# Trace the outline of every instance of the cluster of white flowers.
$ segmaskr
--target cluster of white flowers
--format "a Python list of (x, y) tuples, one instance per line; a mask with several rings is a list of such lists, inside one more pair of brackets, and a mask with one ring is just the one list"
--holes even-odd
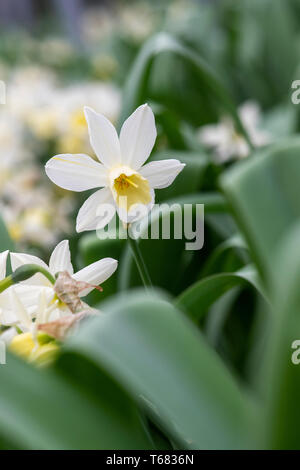
[[(54, 325), (62, 318), (68, 318), (75, 313), (71, 301), (69, 304), (65, 297), (60, 296), (56, 284), (52, 284), (43, 274), (38, 273), (28, 279), (9, 287), (0, 294), (0, 323), (5, 329), (0, 338), (8, 343), (9, 347), (15, 352), (35, 361), (43, 352), (48, 352), (48, 345), (45, 351), (39, 340), (39, 327), (43, 325)], [(80, 283), (85, 287), (78, 292), (78, 300), (80, 304), (79, 312), (85, 309), (89, 310), (88, 306), (79, 300), (79, 297), (84, 297), (96, 286), (106, 281), (117, 269), (117, 261), (111, 258), (104, 258), (82, 269), (74, 274), (70, 253), (68, 240), (64, 240), (57, 245), (50, 256), (49, 266), (43, 261), (35, 256), (23, 253), (10, 253), (10, 259), (13, 273), (21, 266), (34, 264), (43, 268), (55, 278), (60, 272), (68, 276), (76, 285)], [(9, 251), (0, 253), (0, 281), (6, 277), (6, 264)], [(71, 296), (65, 281), (62, 294)], [(48, 329), (44, 326), (43, 331)]]
[(0, 209), (11, 236), (18, 244), (19, 248), (24, 249), (32, 245), (47, 249), (55, 244), (63, 234), (68, 235), (71, 231), (70, 215), (74, 207), (73, 197), (63, 191), (57, 191), (53, 185), (49, 185), (41, 170), (43, 157), (52, 149), (70, 152), (89, 151), (88, 132), (83, 113), (84, 104), (94, 105), (114, 122), (118, 117), (120, 106), (120, 92), (116, 87), (108, 83), (82, 81), (66, 85), (60, 84), (55, 74), (46, 67), (36, 66), (25, 66), (5, 71), (6, 91), (6, 104), (0, 105)]
[(83, 12), (82, 31), (85, 40), (89, 43), (96, 43), (110, 36), (116, 31), (116, 26), (120, 33), (128, 37), (135, 42), (140, 43), (152, 34), (159, 22), (159, 16), (160, 10), (152, 8), (145, 2), (121, 2), (116, 9), (104, 7), (92, 7)]
[[(103, 187), (89, 197), (80, 210), (77, 219), (77, 231), (92, 230), (103, 227), (110, 221), (106, 218), (102, 219), (97, 210), (105, 203), (112, 207), (111, 218), (117, 212), (123, 222), (130, 223), (145, 215), (145, 211), (151, 210), (154, 202), (154, 189), (168, 187), (185, 166), (177, 160), (171, 159), (144, 164), (150, 155), (156, 139), (156, 129), (154, 116), (150, 107), (146, 103), (137, 108), (131, 116), (123, 123), (119, 138), (112, 123), (103, 115), (88, 107), (84, 109), (91, 145), (97, 157), (98, 161), (84, 154), (58, 154), (48, 161), (45, 168), (50, 179), (61, 187), (68, 190), (81, 191), (98, 187)], [(0, 325), (6, 329), (0, 337), (9, 343), (10, 349), (28, 359), (45, 363), (57, 349), (55, 339), (64, 339), (64, 332), (77, 318), (93, 310), (80, 299), (111, 276), (117, 268), (117, 261), (111, 258), (105, 258), (86, 267), (74, 274), (72, 266), (68, 241), (64, 240), (58, 244), (51, 255), (48, 265), (36, 256), (23, 253), (9, 253), (13, 273), (11, 277), (6, 278), (6, 263), (8, 251), (0, 253)], [(23, 277), (18, 277), (23, 266), (30, 275), (24, 279), (24, 270), (21, 271)], [(137, 207), (143, 207), (141, 212)]]

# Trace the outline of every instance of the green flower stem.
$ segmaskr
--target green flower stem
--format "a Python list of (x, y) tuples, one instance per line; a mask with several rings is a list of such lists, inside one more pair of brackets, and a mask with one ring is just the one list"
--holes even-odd
[(152, 287), (152, 283), (145, 263), (142, 255), (140, 249), (136, 240), (130, 237), (130, 235), (127, 229), (127, 233), (130, 246), (140, 275), (144, 285), (147, 288)]
[(32, 264), (27, 264), (21, 266), (15, 270), (12, 274), (8, 276), (0, 282), (0, 293), (2, 292), (12, 285), (16, 284), (29, 278), (33, 276), (34, 274), (39, 273), (43, 274), (52, 284), (56, 283), (54, 277), (47, 270), (40, 266)]
[(12, 277), (13, 276), (7, 276), (6, 278), (1, 281), (0, 282), (0, 293), (7, 289), (9, 287), (13, 284)]

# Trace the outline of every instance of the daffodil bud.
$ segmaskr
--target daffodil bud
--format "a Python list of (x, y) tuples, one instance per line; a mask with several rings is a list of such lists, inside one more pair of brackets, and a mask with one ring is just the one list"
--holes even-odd
[(55, 284), (55, 280), (51, 273), (44, 268), (40, 266), (33, 264), (25, 264), (20, 266), (10, 275), (0, 281), (0, 293), (2, 292), (12, 285), (21, 282), (30, 278), (37, 273), (41, 273), (49, 280), (51, 284)]
[(59, 346), (50, 336), (43, 332), (39, 332), (36, 339), (34, 339), (32, 333), (26, 332), (15, 336), (12, 340), (9, 346), (9, 350), (20, 357), (27, 361), (32, 362), (40, 366), (45, 366), (51, 363), (54, 359), (56, 355), (59, 350)]
[(15, 354), (23, 358), (23, 359), (27, 359), (29, 358), (31, 353), (35, 346), (35, 342), (34, 341), (31, 332), (26, 332), (28, 333), (22, 333), (18, 335), (15, 336), (12, 340), (9, 345), (9, 350)]
[(56, 357), (59, 350), (59, 347), (57, 343), (53, 341), (50, 342), (39, 347), (35, 350), (32, 353), (30, 359), (32, 361), (37, 365), (40, 366), (46, 366), (52, 363)]
[(24, 264), (16, 269), (11, 276), (12, 282), (14, 284), (26, 280), (30, 278), (37, 273), (40, 273), (43, 274), (53, 285), (55, 281), (51, 273), (42, 267), (34, 264)]

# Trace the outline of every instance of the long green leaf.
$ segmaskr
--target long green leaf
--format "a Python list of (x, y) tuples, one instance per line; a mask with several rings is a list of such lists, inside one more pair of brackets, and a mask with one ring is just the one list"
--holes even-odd
[(248, 266), (234, 273), (223, 273), (210, 276), (197, 282), (184, 291), (175, 301), (175, 305), (184, 310), (187, 314), (194, 322), (198, 322), (208, 310), (211, 305), (227, 291), (237, 286), (250, 286), (262, 294), (262, 289), (260, 285), (256, 271), (253, 267)]
[(299, 192), (300, 170), (300, 138), (294, 138), (280, 144), (275, 145), (263, 151), (258, 152), (246, 161), (236, 165), (225, 174), (221, 181), (225, 193), (234, 210), (236, 218), (251, 249), (254, 258), (263, 276), (271, 275), (273, 268), (273, 260), (278, 244), (284, 235), (296, 220), (300, 218), (300, 203)]
[[(71, 373), (60, 374), (53, 370), (39, 370), (8, 354), (7, 364), (0, 367), (0, 448), (7, 448), (8, 444), (13, 448), (30, 449), (132, 449), (150, 448), (151, 444), (146, 436), (135, 407), (127, 395), (111, 378), (82, 359), (72, 356), (71, 367), (77, 370), (77, 380), (66, 378)], [(98, 387), (98, 395), (94, 393)]]
[(1, 216), (0, 219), (0, 252), (7, 250), (9, 250), (13, 251), (14, 249), (14, 244), (9, 234), (5, 224)]
[(142, 48), (134, 63), (131, 71), (128, 76), (124, 91), (124, 98), (120, 122), (122, 123), (134, 110), (138, 106), (147, 98), (147, 90), (151, 68), (155, 58), (164, 52), (170, 52), (176, 55), (185, 63), (192, 65), (198, 80), (203, 84), (214, 99), (219, 100), (225, 111), (231, 115), (235, 123), (237, 128), (244, 136), (251, 146), (249, 137), (239, 117), (234, 104), (228, 93), (224, 88), (222, 83), (204, 60), (195, 52), (182, 44), (172, 36), (165, 33), (161, 33), (148, 40)]
[[(300, 262), (299, 249), (300, 227), (299, 221), (282, 240), (274, 261), (274, 266), (272, 292), (273, 296), (275, 313), (270, 331), (267, 356), (265, 362), (265, 371), (264, 375), (268, 401), (266, 421), (267, 425), (267, 434), (266, 447), (280, 449), (300, 449), (299, 423), (300, 419), (299, 397), (300, 393), (300, 366), (297, 362), (300, 357), (299, 349), (300, 341)], [(294, 352), (296, 362), (292, 362)], [(297, 340), (298, 344), (292, 344)]]
[(253, 411), (252, 404), (242, 393), (232, 377), (214, 351), (209, 348), (199, 331), (173, 306), (157, 293), (148, 296), (143, 292), (134, 292), (106, 302), (103, 308), (104, 314), (89, 321), (81, 330), (77, 336), (72, 338), (68, 345), (69, 350), (84, 354), (111, 372), (145, 407), (152, 416), (182, 447), (189, 448), (212, 449), (251, 447), (252, 442), (249, 438), (249, 415)]

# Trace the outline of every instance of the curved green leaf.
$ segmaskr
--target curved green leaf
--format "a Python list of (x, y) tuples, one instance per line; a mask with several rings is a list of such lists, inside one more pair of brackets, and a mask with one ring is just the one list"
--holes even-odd
[[(14, 448), (27, 449), (133, 449), (151, 448), (151, 444), (143, 429), (137, 410), (129, 397), (109, 376), (82, 359), (72, 356), (70, 368), (76, 369), (77, 379), (69, 379), (70, 373), (62, 375), (52, 370), (39, 370), (18, 359), (12, 355), (8, 355), (6, 365), (0, 365), (0, 448), (5, 448), (9, 445)], [(98, 387), (97, 395), (94, 394)]]
[[(247, 255), (248, 249), (247, 245), (243, 239), (240, 234), (235, 234), (220, 244), (212, 253), (208, 260), (202, 273), (203, 277), (218, 271), (218, 267), (220, 268), (221, 263), (229, 254), (236, 253), (236, 257), (245, 262), (250, 262)], [(235, 271), (239, 267), (231, 269), (219, 269), (222, 271)]]
[(300, 216), (299, 182), (300, 178), (300, 138), (293, 138), (283, 143), (271, 146), (265, 150), (260, 151), (245, 161), (236, 165), (223, 176), (221, 182), (226, 195), (233, 208), (238, 222), (248, 243), (254, 258), (263, 276), (272, 275), (274, 255), (277, 249), (277, 245), (287, 231)]
[(150, 296), (142, 292), (133, 292), (106, 302), (103, 308), (104, 314), (87, 322), (77, 336), (70, 339), (68, 349), (85, 355), (111, 372), (130, 392), (135, 398), (139, 400), (158, 423), (185, 448), (213, 449), (251, 447), (249, 436), (249, 415), (253, 405), (241, 392), (233, 378), (214, 351), (209, 348), (201, 334), (179, 311), (156, 292)]
[(193, 321), (198, 322), (208, 310), (211, 305), (227, 291), (239, 285), (244, 286), (250, 286), (256, 289), (259, 293), (263, 295), (256, 271), (253, 267), (248, 266), (234, 273), (223, 273), (210, 276), (197, 282), (183, 292), (175, 301), (175, 305), (184, 310)]
[(165, 52), (170, 52), (176, 55), (185, 63), (192, 65), (197, 79), (204, 85), (211, 94), (213, 98), (217, 99), (224, 108), (224, 110), (232, 116), (237, 128), (244, 136), (251, 146), (248, 135), (239, 117), (234, 104), (228, 93), (224, 88), (222, 83), (204, 60), (195, 52), (182, 44), (176, 39), (170, 35), (165, 33), (161, 33), (148, 40), (142, 48), (134, 63), (125, 85), (122, 111), (120, 121), (122, 123), (147, 96), (147, 90), (150, 73), (154, 58)]
[(300, 410), (299, 404), (300, 384), (299, 354), (300, 338), (300, 260), (299, 251), (300, 223), (298, 222), (292, 227), (279, 246), (274, 265), (272, 292), (274, 301), (274, 311), (273, 321), (270, 327), (269, 341), (264, 370), (264, 384), (268, 401), (266, 421), (267, 425), (267, 447), (274, 449), (300, 449), (300, 437), (299, 432)]

